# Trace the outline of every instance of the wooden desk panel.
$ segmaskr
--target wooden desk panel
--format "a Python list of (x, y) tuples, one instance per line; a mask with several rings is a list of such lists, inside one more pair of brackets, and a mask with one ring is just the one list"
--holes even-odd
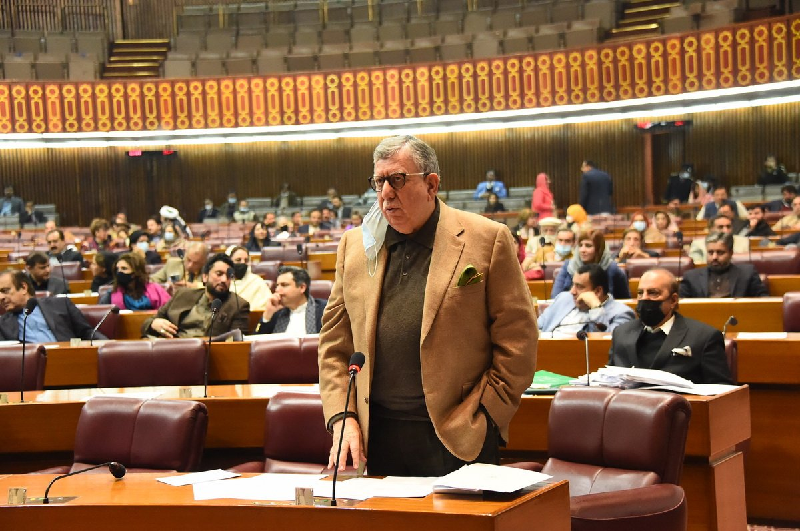
[[(568, 486), (566, 482), (559, 482), (536, 491), (497, 500), (485, 500), (480, 497), (472, 497), (434, 494), (425, 498), (403, 499), (377, 498), (355, 503), (350, 507), (297, 507), (284, 502), (256, 503), (243, 500), (224, 500), (194, 501), (191, 486), (173, 487), (155, 481), (161, 474), (129, 474), (117, 481), (109, 474), (85, 474), (63, 480), (50, 491), (54, 495), (78, 495), (77, 499), (62, 505), (6, 506), (2, 508), (4, 528), (19, 530), (63, 529), (84, 531), (92, 523), (101, 522), (119, 531), (150, 529), (192, 529), (196, 531), (227, 529), (256, 530), (269, 529), (347, 529), (374, 528), (383, 531), (406, 531), (410, 529), (437, 529), (443, 531), (514, 531), (524, 528), (533, 531), (570, 531)], [(9, 487), (26, 487), (30, 497), (42, 495), (53, 475), (31, 475), (0, 477), (0, 491), (5, 493)]]

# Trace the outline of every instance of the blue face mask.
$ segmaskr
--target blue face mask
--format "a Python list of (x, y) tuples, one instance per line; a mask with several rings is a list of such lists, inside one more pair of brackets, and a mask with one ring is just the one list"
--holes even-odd
[(643, 232), (646, 228), (646, 223), (645, 221), (637, 220), (639, 221), (634, 221), (632, 225), (634, 229), (635, 229), (640, 232)]
[(555, 251), (558, 255), (565, 256), (571, 252), (572, 247), (568, 245), (560, 244), (556, 244), (555, 247)]

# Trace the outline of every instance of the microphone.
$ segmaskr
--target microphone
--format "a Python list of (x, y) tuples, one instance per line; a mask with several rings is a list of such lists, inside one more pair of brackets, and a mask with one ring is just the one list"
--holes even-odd
[(64, 290), (65, 288), (67, 294), (69, 293), (69, 289), (67, 280), (66, 280), (64, 271), (63, 266), (63, 254), (60, 254), (56, 256), (56, 258), (59, 263), (61, 275), (62, 280), (64, 284)]
[(95, 335), (104, 322), (109, 316), (111, 314), (119, 314), (120, 309), (115, 305), (107, 311), (102, 318), (95, 327), (94, 327), (90, 336), (90, 346), (94, 345), (93, 344), (93, 339)]
[(545, 256), (543, 248), (546, 244), (546, 240), (544, 236), (541, 236), (539, 239), (540, 248), (542, 249), (541, 261), (540, 266), (542, 270), (543, 274), (544, 288), (544, 298), (548, 300), (548, 295), (546, 273)]
[(726, 321), (723, 327), (722, 333), (723, 335), (723, 339), (726, 337), (726, 333), (728, 325), (735, 326), (739, 325), (738, 324), (738, 320), (735, 316), (731, 315)]
[(607, 326), (603, 323), (595, 321), (589, 321), (584, 324), (581, 330), (577, 331), (576, 337), (584, 342), (585, 348), (586, 373), (587, 375), (587, 386), (590, 386), (590, 369), (589, 354), (588, 331), (589, 325), (594, 325), (598, 331), (603, 332), (607, 331)]
[(343, 417), (336, 457), (333, 479), (332, 491), (331, 506), (337, 506), (335, 490), (340, 463), (341, 451), (345, 426), (353, 382), (356, 376), (362, 368), (365, 362), (365, 355), (360, 352), (355, 352), (350, 358), (348, 370), (349, 376), (348, 386), (345, 407), (345, 416)]
[(680, 230), (675, 232), (675, 236), (677, 240), (679, 252), (678, 273), (677, 277), (680, 278), (682, 274), (682, 264), (683, 242), (683, 234)]
[(68, 477), (90, 471), (107, 466), (111, 473), (116, 479), (120, 479), (124, 477), (126, 473), (126, 467), (120, 463), (111, 461), (113, 462), (107, 462), (84, 469), (57, 476), (49, 484), (44, 494), (42, 501), (43, 504), (49, 504), (49, 492), (54, 483), (59, 480)]
[(300, 243), (297, 244), (297, 252), (300, 258), (302, 268), (306, 270), (307, 264), (306, 266), (307, 258), (307, 250), (308, 236), (306, 239), (306, 244)]
[(38, 305), (38, 300), (34, 297), (28, 298), (28, 300), (24, 309), (23, 325), (22, 352), (21, 377), (20, 388), (20, 402), (24, 402), (25, 372), (26, 340), (27, 317), (33, 312)]
[(208, 377), (210, 352), (212, 336), (211, 335), (211, 330), (216, 319), (218, 311), (222, 305), (222, 299), (215, 298), (211, 303), (211, 309), (212, 313), (209, 326), (207, 333), (209, 337), (206, 352), (204, 368), (204, 397), (207, 398)]

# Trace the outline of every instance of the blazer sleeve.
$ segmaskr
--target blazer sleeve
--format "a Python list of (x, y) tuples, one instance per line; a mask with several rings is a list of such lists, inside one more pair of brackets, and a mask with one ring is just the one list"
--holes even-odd
[(158, 283), (166, 283), (168, 280), (167, 264), (165, 263), (164, 267), (161, 268), (150, 276), (150, 281)]
[(734, 384), (727, 362), (723, 337), (721, 331), (715, 330), (711, 334), (707, 336), (702, 352), (701, 367), (703, 383)]
[(157, 310), (156, 314), (148, 318), (142, 323), (141, 332), (141, 337), (147, 336), (151, 326), (152, 322), (157, 318), (168, 319), (168, 312), (175, 298), (174, 296), (169, 302), (162, 306)]
[(554, 280), (553, 285), (550, 296), (552, 298), (554, 298), (560, 293), (571, 287), (571, 279), (568, 273), (568, 266), (570, 261), (566, 260), (563, 264), (558, 275)]
[(274, 332), (276, 321), (277, 311), (270, 320), (266, 322), (263, 321), (263, 319), (259, 321), (253, 334), (270, 334)]
[[(230, 330), (240, 329), (244, 335), (249, 333), (249, 318), (250, 308), (249, 304), (250, 303), (241, 298), (238, 311), (232, 320), (230, 326)], [(233, 294), (231, 295), (235, 296), (237, 295)]]
[(694, 292), (691, 278), (684, 275), (679, 284), (679, 298), (694, 298), (698, 296)]
[(322, 317), (324, 313), (325, 308), (327, 304), (327, 299), (316, 299), (315, 319), (316, 329), (316, 334), (321, 330), (322, 322)]
[[(89, 323), (74, 303), (65, 297), (64, 299), (72, 330), (76, 337), (86, 340), (91, 339), (93, 328)], [(98, 330), (94, 335), (94, 339), (104, 340), (109, 339)]]
[(587, 180), (584, 174), (581, 179), (580, 187), (579, 192), (579, 203), (586, 211), (588, 204), (588, 185)]
[(609, 267), (609, 271), (612, 281), (612, 295), (617, 299), (627, 299), (631, 298), (629, 283), (627, 276), (628, 275), (613, 263)]
[(748, 280), (748, 284), (747, 291), (745, 295), (747, 297), (765, 297), (769, 296), (769, 292), (767, 288), (762, 281), (757, 271), (753, 269)]

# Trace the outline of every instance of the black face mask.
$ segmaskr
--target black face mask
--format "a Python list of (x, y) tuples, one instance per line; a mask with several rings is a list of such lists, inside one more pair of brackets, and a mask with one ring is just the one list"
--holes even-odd
[(119, 272), (119, 270), (116, 274), (117, 285), (127, 286), (133, 279), (133, 275), (129, 273)]
[(235, 263), (233, 267), (234, 275), (237, 280), (241, 280), (245, 275), (247, 271), (248, 264), (244, 263)]
[(666, 316), (660, 307), (665, 300), (640, 299), (637, 303), (636, 311), (641, 321), (647, 326), (654, 327), (663, 321)]

